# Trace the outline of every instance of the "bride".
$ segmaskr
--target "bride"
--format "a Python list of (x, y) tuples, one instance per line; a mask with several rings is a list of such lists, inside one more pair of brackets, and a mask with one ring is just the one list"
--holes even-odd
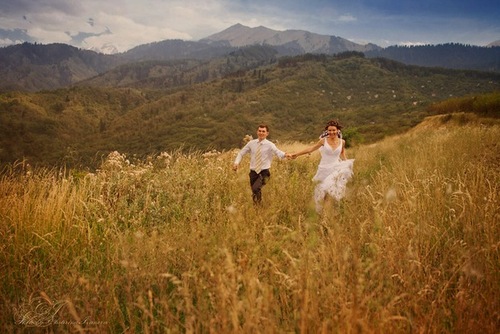
[(292, 159), (302, 155), (307, 154), (319, 149), (321, 155), (321, 159), (316, 173), (312, 180), (317, 183), (314, 192), (314, 197), (316, 205), (316, 212), (322, 213), (323, 203), (328, 194), (334, 199), (339, 200), (345, 196), (346, 185), (353, 174), (353, 165), (354, 159), (347, 159), (345, 152), (345, 140), (342, 139), (341, 130), (342, 127), (339, 122), (335, 120), (331, 120), (326, 124), (324, 133), (320, 137), (319, 141), (314, 145), (299, 152), (291, 154)]

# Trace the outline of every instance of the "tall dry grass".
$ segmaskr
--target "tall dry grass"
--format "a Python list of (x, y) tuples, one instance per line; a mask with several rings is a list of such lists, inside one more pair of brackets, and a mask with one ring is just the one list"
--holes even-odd
[[(68, 170), (33, 170), (21, 163), (3, 172), (0, 182), (1, 327), (8, 332), (33, 332), (188, 333), (281, 333), (285, 332), (320, 333), (497, 333), (500, 323), (500, 226), (499, 195), (500, 173), (499, 124), (483, 124), (467, 114), (432, 118), (408, 134), (348, 150), (348, 156), (355, 159), (355, 173), (345, 200), (332, 204), (326, 215), (317, 216), (312, 201), (313, 177), (319, 158), (317, 154), (290, 161), (274, 161), (270, 183), (264, 189), (264, 206), (257, 209), (252, 204), (246, 167), (235, 173), (231, 169), (234, 152), (219, 154), (163, 155), (132, 163), (117, 152), (109, 157), (95, 174)], [(282, 145), (288, 151), (299, 150), (304, 144)]]

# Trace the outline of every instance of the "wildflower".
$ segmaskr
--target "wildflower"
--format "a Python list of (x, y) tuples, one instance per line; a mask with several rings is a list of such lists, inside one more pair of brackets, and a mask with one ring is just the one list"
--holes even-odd
[(248, 135), (245, 135), (243, 139), (243, 143), (245, 144), (254, 139), (253, 138), (252, 136), (247, 134)]
[(215, 150), (212, 150), (208, 152), (202, 154), (202, 157), (206, 158), (208, 157), (217, 156), (221, 154), (220, 152), (214, 149)]
[(392, 187), (390, 188), (389, 188), (385, 195), (385, 200), (388, 202), (392, 202), (396, 200), (397, 198), (397, 194), (396, 190)]
[(162, 152), (161, 154), (157, 156), (157, 160), (170, 160), (172, 158), (171, 155), (165, 152)]
[(114, 151), (109, 154), (108, 155), (106, 160), (103, 164), (102, 169), (103, 167), (103, 170), (120, 170), (125, 166), (130, 164), (128, 160), (126, 160), (126, 157), (123, 153), (123, 155), (116, 151)]
[(230, 205), (226, 207), (226, 211), (230, 214), (235, 214), (237, 211), (236, 207), (231, 204), (232, 205)]

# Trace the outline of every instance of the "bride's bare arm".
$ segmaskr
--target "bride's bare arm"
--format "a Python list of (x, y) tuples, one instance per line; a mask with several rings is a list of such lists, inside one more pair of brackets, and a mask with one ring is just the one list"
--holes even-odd
[(319, 140), (316, 144), (310, 147), (296, 153), (291, 154), (292, 157), (295, 158), (301, 155), (311, 153), (316, 150), (320, 148), (323, 144), (323, 140)]

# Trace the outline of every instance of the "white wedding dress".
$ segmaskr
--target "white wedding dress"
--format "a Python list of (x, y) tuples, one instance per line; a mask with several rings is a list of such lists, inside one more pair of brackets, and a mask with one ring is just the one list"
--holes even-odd
[(346, 186), (353, 174), (353, 165), (354, 159), (342, 160), (339, 158), (342, 150), (342, 140), (339, 140), (339, 144), (336, 148), (332, 148), (328, 143), (327, 138), (324, 138), (324, 145), (319, 149), (321, 156), (321, 158), (316, 175), (313, 177), (313, 181), (317, 183), (314, 192), (314, 197), (317, 212), (321, 214), (324, 199), (326, 195), (329, 195), (338, 201), (345, 196)]

